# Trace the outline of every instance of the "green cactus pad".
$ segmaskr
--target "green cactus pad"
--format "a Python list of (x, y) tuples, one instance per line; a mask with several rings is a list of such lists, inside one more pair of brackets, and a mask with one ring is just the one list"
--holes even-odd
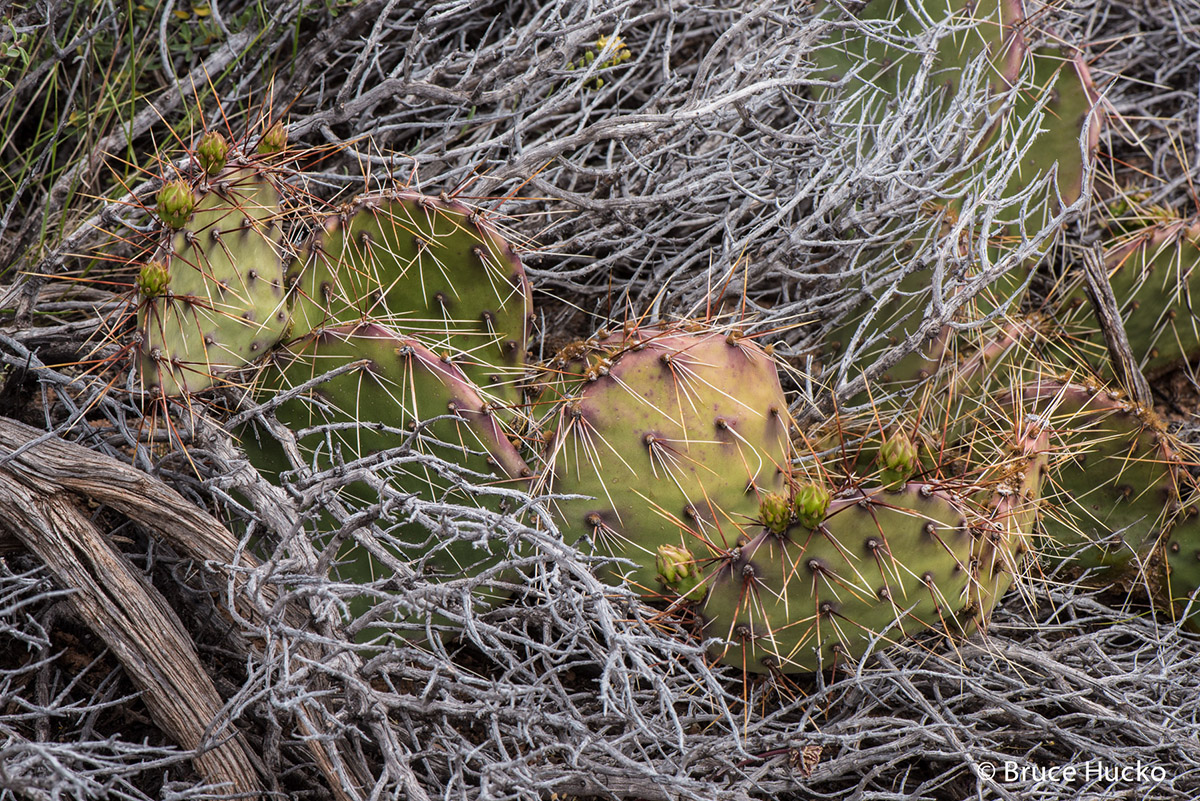
[(1057, 165), (1057, 187), (1064, 203), (1071, 204), (1080, 197), (1086, 164), (1094, 161), (1102, 126), (1102, 114), (1091, 114), (1100, 98), (1082, 53), (1064, 47), (1042, 46), (1031, 52), (1033, 89), (1019, 94), (1016, 105), (1017, 118), (1027, 117), (1041, 96), (1049, 97), (1044, 107), (1041, 133), (1037, 136), (1036, 144), (1027, 150), (1011, 189), (1014, 194), (1023, 185)]
[(1048, 381), (1023, 385), (1019, 393), (1026, 410), (1037, 415), (1050, 428), (1054, 461), (1048, 481), (1046, 511), (1043, 517), (1044, 542), (1039, 550), (1050, 566), (1063, 562), (1075, 570), (1097, 570), (1109, 578), (1144, 560), (1165, 529), (1174, 508), (1178, 505), (1181, 463), (1173, 439), (1155, 415), (1132, 404), (1117, 393), (1099, 387)]
[(632, 587), (652, 595), (658, 590), (655, 557), (661, 545), (690, 549), (707, 542), (729, 547), (758, 516), (760, 493), (782, 491), (789, 462), (789, 416), (774, 362), (759, 345), (733, 332), (707, 331), (690, 332), (678, 327), (632, 328), (571, 348), (549, 365), (541, 403), (549, 410), (545, 474), (554, 492), (587, 495), (591, 500), (558, 500), (559, 527), (568, 542), (583, 542), (598, 554), (629, 559), (637, 566), (614, 565), (602, 571), (602, 578), (615, 584), (625, 572)]
[[(1108, 249), (1105, 258), (1110, 283), (1120, 311), (1133, 354), (1144, 374), (1155, 378), (1183, 361), (1200, 357), (1200, 308), (1191, 296), (1191, 285), (1200, 283), (1200, 219), (1177, 219), (1162, 222), (1124, 237)], [(1110, 374), (1103, 336), (1096, 325), (1094, 313), (1082, 283), (1077, 282), (1064, 301), (1065, 309), (1078, 311), (1077, 316), (1082, 322), (1083, 330), (1073, 332), (1078, 339), (1091, 345), (1099, 368)]]
[(978, 517), (964, 502), (929, 485), (911, 483), (898, 492), (858, 491), (834, 500), (823, 523), (816, 530), (794, 527), (781, 537), (762, 529), (707, 570), (708, 594), (699, 609), (705, 635), (723, 640), (712, 652), (721, 662), (751, 671), (812, 672), (861, 657), (876, 634), (884, 645), (929, 628), (954, 634), (972, 632), (979, 614), (978, 593), (971, 588), (976, 582), (993, 580), (991, 575), (977, 575), (979, 570), (1012, 571), (1014, 564), (984, 563), (975, 568), (984, 538), (971, 530)]
[[(853, 13), (860, 24), (835, 29), (827, 45), (814, 50), (812, 58), (828, 71), (832, 80), (854, 72), (854, 77), (842, 91), (849, 97), (869, 87), (895, 97), (912, 78), (925, 55), (903, 40), (923, 33), (932, 21), (951, 20), (955, 30), (938, 41), (935, 70), (948, 99), (958, 91), (958, 82), (967, 66), (982, 53), (989, 53), (992, 64), (992, 94), (998, 96), (1013, 82), (1024, 54), (1024, 38), (1014, 35), (1014, 28), (1025, 19), (1020, 0), (985, 0), (978, 2), (951, 0), (914, 6), (929, 6), (921, 16), (913, 12), (905, 3), (894, 0), (870, 0)], [(819, 6), (840, 9), (841, 5), (822, 2)], [(868, 25), (875, 35), (864, 33)]]
[(1193, 493), (1173, 518), (1170, 532), (1161, 538), (1157, 562), (1150, 568), (1157, 606), (1169, 615), (1172, 620), (1182, 621), (1191, 630), (1200, 632), (1200, 497)]
[[(875, 295), (868, 295), (841, 325), (826, 338), (821, 358), (827, 372), (848, 359), (849, 348), (853, 347), (854, 357), (845, 367), (845, 380), (850, 381), (857, 377), (859, 370), (870, 365), (879, 357), (918, 331), (923, 323), (925, 308), (929, 300), (931, 288), (929, 273), (925, 271), (912, 271), (902, 277), (893, 295), (886, 301), (878, 305)], [(852, 407), (870, 403), (874, 405), (879, 396), (914, 387), (937, 373), (946, 355), (951, 333), (943, 328), (924, 342), (914, 351), (904, 356), (884, 373), (868, 384), (868, 389), (846, 400)], [(873, 316), (868, 320), (867, 315), (873, 312)]]
[(521, 400), (517, 384), (524, 370), (532, 304), (531, 289), (517, 253), (478, 212), (456, 201), (437, 199), (409, 192), (361, 197), (339, 214), (326, 218), (322, 232), (311, 242), (306, 259), (289, 270), (289, 281), (293, 286), (293, 315), (297, 335), (331, 325), (342, 325), (371, 320), (415, 338), (440, 354), (447, 355), (488, 395), (503, 405), (516, 405)]
[(139, 361), (143, 389), (169, 396), (200, 391), (214, 385), (222, 372), (243, 367), (258, 358), (283, 337), (288, 323), (281, 252), (282, 233), (278, 224), (279, 194), (269, 179), (250, 168), (230, 168), (211, 182), (209, 190), (199, 199), (187, 225), (173, 234), (161, 257), (170, 276), (161, 295), (146, 294), (139, 300), (138, 323), (141, 334)]
[(751, 671), (811, 672), (861, 658), (878, 635), (877, 647), (926, 630), (965, 635), (983, 626), (1028, 553), (1046, 473), (1049, 431), (1031, 422), (1023, 430), (995, 431), (992, 459), (971, 481), (933, 483), (909, 482), (898, 489), (849, 489), (837, 494), (818, 526), (793, 525), (782, 536), (765, 529), (746, 535), (736, 548), (708, 553), (703, 587), (709, 592), (697, 609), (706, 633), (723, 641), (712, 653), (719, 661)]
[[(264, 370), (258, 389), (267, 396), (301, 385), (339, 368), (353, 367), (282, 403), (275, 412), (279, 420), (297, 433), (317, 426), (329, 429), (298, 437), (298, 443), (318, 470), (367, 458), (391, 449), (398, 458), (379, 469), (393, 488), (422, 498), (501, 510), (502, 500), (488, 495), (479, 499), (423, 463), (402, 458), (410, 451), (434, 455), (478, 476), (469, 478), (474, 483), (493, 482), (516, 488), (526, 487), (530, 472), (488, 404), (462, 372), (415, 340), (373, 323), (320, 330), (279, 350)], [(391, 550), (397, 559), (412, 563), (434, 579), (461, 578), (495, 566), (507, 553), (488, 552), (467, 541), (439, 542), (437, 535), (416, 522), (392, 530)], [(353, 546), (339, 555), (345, 560), (339, 570), (343, 579), (364, 583), (388, 575), (387, 569), (363, 549)], [(341, 489), (344, 499), (357, 506), (378, 501), (378, 495), (353, 483)], [(289, 469), (275, 454), (248, 449), (254, 462), (269, 473)], [(488, 601), (498, 600), (494, 593), (480, 592), (479, 597)]]

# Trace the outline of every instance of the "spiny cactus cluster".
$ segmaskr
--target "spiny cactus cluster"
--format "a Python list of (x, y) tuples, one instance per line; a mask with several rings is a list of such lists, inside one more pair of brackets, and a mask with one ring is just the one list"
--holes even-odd
[[(1000, 315), (998, 301), (1018, 285), (999, 282), (973, 299), (955, 325), (928, 326), (929, 271), (911, 268), (887, 287), (862, 287), (868, 301), (833, 331), (822, 353), (831, 386), (904, 339), (925, 336), (919, 347), (843, 404), (870, 407), (866, 415), (836, 413), (812, 430), (796, 428), (774, 350), (733, 325), (701, 321), (625, 323), (570, 345), (539, 365), (529, 362), (533, 296), (520, 257), (485, 214), (455, 200), (399, 191), (370, 193), (320, 214), (292, 202), (275, 166), (287, 155), (286, 129), (276, 122), (260, 136), (254, 153), (212, 131), (197, 141), (192, 173), (164, 183), (155, 208), (164, 228), (161, 247), (137, 274), (141, 385), (161, 399), (236, 381), (275, 405), (275, 418), (292, 430), (310, 468), (372, 469), (401, 494), (504, 512), (508, 503), (465, 490), (460, 476), (545, 496), (565, 540), (598, 561), (600, 579), (690, 612), (714, 659), (749, 671), (810, 672), (856, 660), (888, 643), (926, 631), (963, 636), (986, 627), (990, 612), (1019, 575), (1059, 569), (1117, 586), (1148, 585), (1159, 607), (1196, 625), (1190, 602), (1200, 583), (1200, 493), (1189, 469), (1195, 460), (1160, 415), (1119, 391), (1081, 279), (1060, 280), (1037, 311)], [(1078, 200), (1098, 131), (1095, 91), (1081, 57), (1030, 39), (1021, 3), (950, 4), (957, 26), (935, 51), (952, 97), (964, 67), (990, 54), (989, 105), (977, 122), (976, 147), (1008, 134), (1002, 123), (1012, 106), (1031, 102), (1011, 89), (1029, 78), (1049, 94), (1046, 122), (1024, 168), (1037, 174), (1057, 164), (1058, 192), (1037, 215)], [(1151, 377), (1200, 354), (1200, 335), (1189, 300), (1200, 225), (1181, 218), (1118, 234), (1104, 260), (1135, 363)], [(492, 571), (510, 555), (459, 542), (442, 543), (422, 522), (396, 528), (381, 551), (349, 543), (341, 552), (343, 579), (370, 582), (401, 562), (436, 580)], [(913, 55), (857, 34), (820, 54), (830, 72), (859, 71), (829, 91), (851, 92), (865, 80), (901, 93)], [(264, 475), (279, 477), (294, 465), (247, 436), (246, 448)], [(868, 3), (866, 18), (917, 24), (889, 3)], [(374, 490), (354, 482), (342, 489), (342, 502), (369, 505)], [(1003, 226), (983, 251), (1001, 259), (1011, 232)], [(930, 213), (950, 226), (957, 212), (953, 201), (931, 204)], [(599, 44), (612, 67), (629, 55), (616, 40)], [(316, 231), (293, 253), (290, 231)], [(484, 590), (478, 600), (500, 604), (504, 593)]]
[[(914, 406), (935, 423), (937, 441), (896, 439), (857, 449), (855, 467), (875, 460), (886, 482), (890, 464), (932, 475), (972, 478), (995, 461), (994, 448), (980, 447), (1007, 424), (1031, 421), (1043, 431), (1046, 471), (1032, 544), (1039, 556), (1037, 571), (1055, 571), (1056, 580), (1083, 578), (1093, 585), (1146, 589), (1167, 616), (1200, 629), (1200, 617), (1192, 606), (1200, 547), (1195, 534), (1195, 453), (1175, 435), (1178, 419), (1151, 408), (1154, 399), (1119, 365), (1121, 340), (1129, 346), (1133, 369), (1152, 381), (1200, 357), (1200, 329), (1190, 302), (1200, 225), (1164, 209), (1138, 210), (1136, 190), (1111, 205), (1112, 218), (1100, 231), (1104, 271), (1116, 303), (1115, 323), (1100, 315), (1081, 271), (1065, 271), (1050, 261), (1023, 264), (975, 296), (956, 320), (959, 326), (927, 327), (931, 283), (920, 269), (866, 290), (871, 297), (834, 330), (822, 354), (830, 383), (841, 384), (885, 351), (924, 330), (928, 338), (858, 394), (841, 399), (849, 406), (871, 406), (866, 423), (840, 420), (837, 431), (864, 443), (877, 419), (910, 413)], [(986, 48), (1000, 84), (1033, 86), (994, 111), (1002, 119), (1007, 110), (1044, 102), (1042, 126), (1022, 165), (1022, 175), (1035, 176), (1055, 167), (1058, 188), (1042, 211), (1026, 206), (1024, 214), (1044, 213), (1088, 197), (1083, 180), (1096, 150), (1103, 113), (1082, 54), (1054, 45), (1052, 14), (1033, 27), (1019, 3), (953, 3), (935, 10), (957, 22), (935, 56), (949, 68), (969, 48)], [(922, 55), (889, 46), (885, 27), (879, 37), (868, 37), (859, 25), (821, 53), (833, 75), (855, 67), (856, 79), (833, 90), (850, 93), (866, 79), (898, 98), (904, 93), (898, 76)], [(919, 7), (870, 2), (855, 15), (904, 27)], [(1021, 238), (1016, 227), (1000, 227), (982, 251), (995, 262)], [(1053, 275), (1035, 296), (1016, 292), (1033, 269)], [(985, 130), (981, 142), (1005, 132)], [(1011, 301), (1009, 313), (1001, 314), (999, 303)], [(953, 202), (943, 210), (952, 221)]]

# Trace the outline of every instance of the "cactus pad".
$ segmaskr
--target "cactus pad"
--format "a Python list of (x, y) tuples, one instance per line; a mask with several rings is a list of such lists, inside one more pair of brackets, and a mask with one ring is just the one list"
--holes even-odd
[(1048, 381), (1026, 384), (1020, 391), (1027, 409), (1034, 411), (1049, 425), (1054, 461), (1047, 490), (1048, 504), (1042, 523), (1046, 539), (1041, 548), (1044, 558), (1052, 563), (1065, 560), (1072, 568), (1119, 572), (1147, 555), (1164, 530), (1180, 496), (1181, 463), (1174, 442), (1157, 416), (1125, 400), (1120, 394), (1099, 387)]
[(291, 267), (288, 280), (293, 286), (293, 316), (298, 335), (327, 326), (372, 320), (418, 340), (439, 354), (447, 355), (489, 396), (509, 406), (521, 400), (516, 384), (524, 368), (532, 304), (530, 287), (517, 253), (479, 213), (458, 202), (403, 192), (394, 194), (364, 196), (338, 214), (329, 217), (311, 245), (305, 262)]
[(963, 502), (928, 485), (912, 483), (899, 492), (858, 491), (834, 500), (823, 523), (813, 530), (797, 526), (780, 536), (765, 529), (747, 539), (708, 569), (708, 593), (698, 612), (705, 622), (705, 634), (727, 641), (715, 651), (721, 661), (751, 671), (811, 672), (861, 656), (876, 633), (888, 641), (931, 628), (957, 634), (971, 631), (978, 611), (972, 584), (981, 580), (974, 565), (979, 547), (972, 529), (973, 514)]
[[(1200, 219), (1181, 219), (1175, 218), (1128, 235), (1108, 249), (1104, 260), (1134, 357), (1146, 375), (1156, 377), (1183, 360), (1193, 360), (1200, 355), (1200, 315), (1191, 296), (1191, 286), (1200, 280)], [(1083, 286), (1079, 284), (1067, 295), (1065, 306), (1077, 309), (1091, 321), (1094, 317)], [(1103, 350), (1103, 335), (1095, 328), (1080, 335)]]
[[(958, 82), (971, 61), (986, 52), (993, 66), (991, 93), (998, 96), (1013, 82), (1025, 51), (1023, 38), (1014, 34), (1015, 27), (1025, 20), (1020, 0), (985, 0), (981, 2), (954, 0), (939, 4), (939, 8), (922, 8), (923, 4), (912, 4), (926, 13), (918, 14), (894, 0), (871, 0), (854, 12), (860, 23), (854, 26), (836, 28), (827, 45), (815, 50), (813, 56), (818, 65), (828, 70), (832, 79), (841, 78), (852, 71), (856, 74), (844, 91), (849, 97), (865, 87), (873, 87), (895, 97), (912, 79), (925, 55), (906, 40), (921, 35), (932, 22), (940, 22), (944, 18), (953, 26), (937, 43), (935, 74), (946, 88), (948, 98), (958, 91)], [(819, 3), (837, 10), (842, 7), (834, 3)], [(875, 35), (866, 35), (868, 25)]]
[[(529, 469), (507, 437), (488, 404), (459, 369), (414, 340), (372, 323), (322, 330), (281, 349), (264, 372), (259, 389), (268, 395), (298, 386), (337, 369), (343, 371), (279, 405), (275, 415), (295, 432), (318, 429), (297, 439), (317, 469), (327, 469), (339, 463), (395, 455), (377, 468), (394, 489), (430, 500), (501, 509), (502, 502), (494, 497), (475, 498), (425, 461), (408, 458), (414, 452), (428, 454), (460, 467), (472, 483), (498, 482), (520, 486), (529, 476)], [(414, 523), (394, 528), (388, 544), (395, 558), (414, 563), (433, 579), (470, 576), (495, 565), (507, 554), (490, 553), (465, 540), (443, 541), (422, 525)], [(342, 578), (363, 583), (388, 575), (388, 570), (362, 547), (343, 552)], [(378, 502), (379, 496), (354, 483), (342, 489), (346, 499), (357, 505)], [(271, 454), (250, 453), (260, 466), (276, 473), (289, 466), (272, 461)]]
[(1162, 537), (1156, 568), (1152, 568), (1153, 584), (1156, 592), (1156, 603), (1174, 620), (1180, 620), (1193, 631), (1200, 631), (1200, 496), (1193, 494), (1174, 517), (1169, 533)]
[(549, 365), (542, 401), (552, 409), (548, 422), (547, 477), (554, 492), (592, 496), (589, 500), (558, 500), (560, 528), (568, 542), (582, 541), (600, 555), (631, 559), (637, 566), (613, 565), (602, 576), (615, 583), (626, 570), (630, 584), (646, 593), (659, 591), (655, 559), (661, 545), (687, 549), (708, 541), (728, 547), (759, 515), (759, 494), (782, 490), (789, 451), (789, 416), (774, 362), (760, 346), (734, 332), (708, 331), (690, 332), (677, 327), (632, 328), (573, 347)]
[[(143, 388), (173, 395), (209, 388), (223, 371), (241, 368), (258, 358), (283, 337), (288, 323), (280, 248), (279, 193), (270, 181), (251, 168), (231, 168), (216, 177), (196, 204), (185, 227), (174, 233), (159, 258), (166, 266), (168, 281), (148, 270), (138, 279), (144, 294), (139, 303), (138, 323), (141, 334), (139, 358)], [(193, 190), (182, 183), (179, 195), (185, 190), (189, 197)]]
[(1048, 432), (1032, 424), (1023, 431), (1008, 432), (984, 476), (972, 484), (908, 482), (896, 490), (851, 488), (838, 493), (817, 526), (794, 525), (781, 534), (765, 528), (745, 535), (735, 548), (710, 552), (701, 586), (709, 591), (697, 609), (707, 635), (725, 641), (713, 653), (719, 661), (751, 671), (811, 672), (861, 658), (877, 636), (885, 643), (927, 630), (963, 635), (982, 627), (1023, 561), (1035, 520), (1046, 467)]

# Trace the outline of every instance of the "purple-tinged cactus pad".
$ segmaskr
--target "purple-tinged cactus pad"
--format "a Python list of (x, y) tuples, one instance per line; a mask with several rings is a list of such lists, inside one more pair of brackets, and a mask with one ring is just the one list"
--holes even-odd
[(730, 547), (757, 518), (761, 494), (782, 491), (789, 462), (789, 415), (774, 362), (759, 345), (733, 331), (689, 331), (679, 327), (631, 328), (572, 348), (548, 366), (541, 398), (549, 412), (545, 475), (553, 492), (587, 495), (591, 500), (558, 500), (559, 526), (568, 542), (581, 542), (599, 555), (630, 559), (635, 565), (612, 565), (601, 573), (606, 580), (618, 582), (623, 573), (636, 590), (650, 594), (660, 591), (654, 559), (663, 544), (694, 551), (700, 546)]

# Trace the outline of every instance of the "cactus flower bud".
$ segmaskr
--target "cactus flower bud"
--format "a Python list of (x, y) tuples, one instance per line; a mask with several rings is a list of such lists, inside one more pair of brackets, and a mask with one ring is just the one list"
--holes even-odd
[(258, 143), (257, 148), (257, 152), (261, 155), (270, 155), (282, 152), (287, 146), (287, 129), (282, 123), (277, 121), (263, 134)]
[(657, 547), (656, 566), (659, 581), (679, 596), (691, 601), (702, 600), (706, 591), (693, 556), (686, 548), (666, 544)]
[(157, 198), (157, 213), (161, 220), (169, 227), (175, 229), (182, 228), (190, 217), (196, 205), (195, 197), (190, 186), (185, 182), (180, 180), (167, 183), (159, 191)]
[(143, 299), (153, 299), (163, 295), (170, 281), (170, 275), (166, 266), (160, 262), (151, 261), (141, 267), (135, 283), (138, 291)]
[(762, 496), (760, 500), (760, 519), (764, 527), (778, 535), (784, 534), (791, 522), (792, 504), (787, 496), (776, 493), (769, 493)]
[(205, 174), (211, 176), (223, 169), (226, 163), (230, 147), (223, 135), (216, 131), (212, 131), (204, 134), (197, 145), (195, 157)]
[(888, 489), (900, 489), (919, 469), (919, 462), (917, 448), (903, 431), (896, 431), (880, 449), (881, 480)]
[(792, 512), (799, 525), (808, 529), (816, 528), (825, 518), (831, 501), (830, 492), (822, 485), (811, 481), (800, 486), (794, 495)]

